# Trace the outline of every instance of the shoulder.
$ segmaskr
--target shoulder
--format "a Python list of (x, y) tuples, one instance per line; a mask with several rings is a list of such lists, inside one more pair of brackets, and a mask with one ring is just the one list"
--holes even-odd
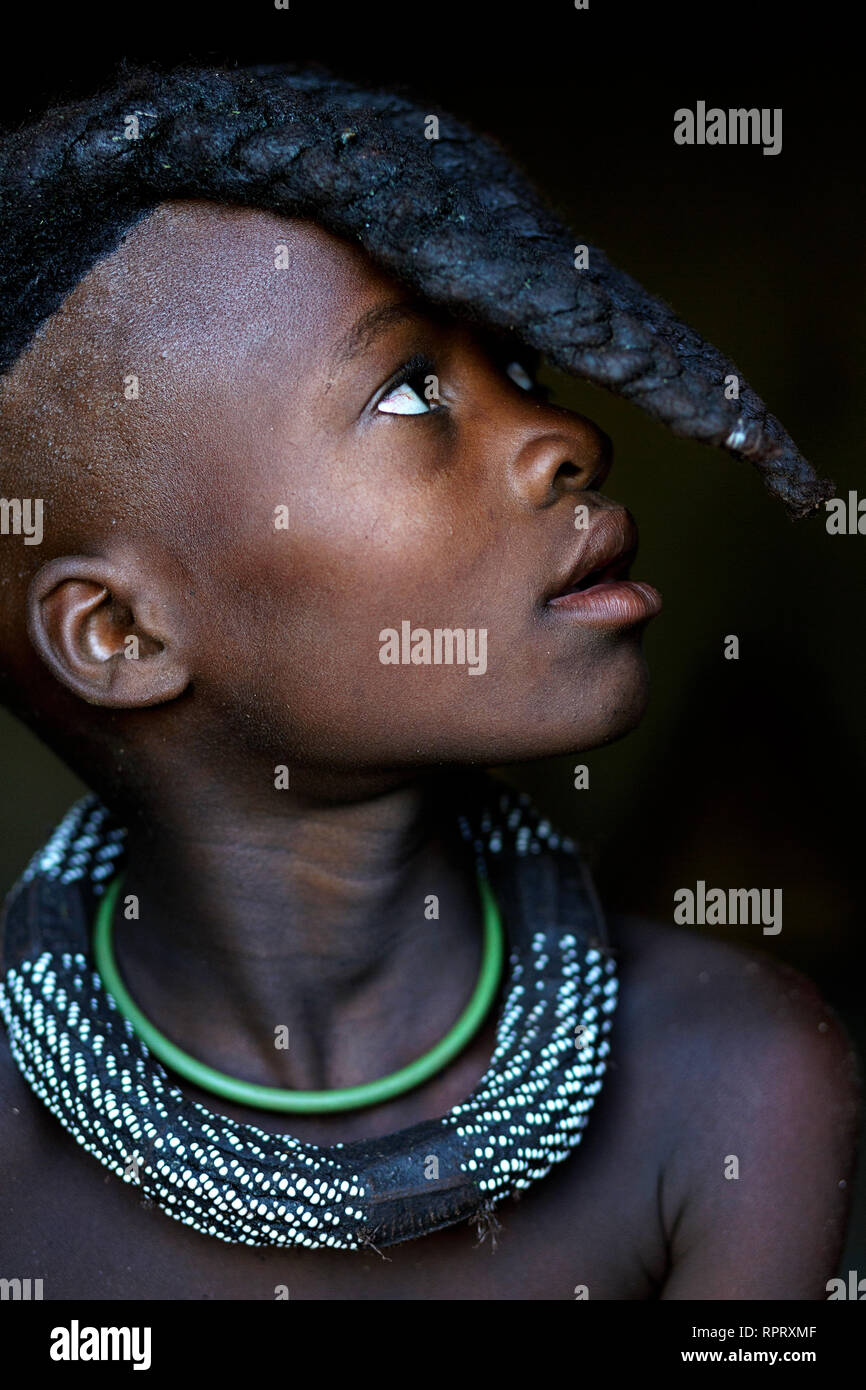
[(672, 1266), (664, 1297), (824, 1297), (824, 1281), (833, 1274), (843, 1240), (849, 1201), (862, 1085), (858, 1058), (844, 1026), (810, 979), (763, 951), (734, 946), (691, 930), (628, 917), (611, 921), (611, 944), (619, 960), (625, 1046), (642, 1048), (644, 1082), (652, 1085), (658, 1119), (660, 1208)]
[[(33, 1118), (38, 1112), (41, 1104), (34, 1095), (24, 1077), (19, 1070), (11, 1051), (9, 1036), (4, 1024), (0, 1020), (0, 1156), (2, 1160), (0, 1167), (7, 1181), (17, 1162), (26, 1163), (30, 1156), (30, 1144)], [(0, 1176), (0, 1191), (4, 1185)]]
[(54, 1157), (52, 1148), (43, 1141), (44, 1120), (40, 1112), (44, 1108), (32, 1091), (18, 1068), (11, 1051), (9, 1036), (4, 1023), (0, 1020), (0, 1228), (3, 1232), (3, 1247), (8, 1259), (29, 1256), (38, 1219), (34, 1214), (32, 1195), (33, 1172), (40, 1171), (40, 1188), (44, 1183), (50, 1190), (54, 1180)]
[(772, 1071), (778, 1063), (794, 1059), (831, 1074), (840, 1073), (843, 1091), (857, 1095), (859, 1070), (853, 1046), (839, 1018), (810, 979), (762, 949), (737, 946), (701, 934), (701, 930), (672, 926), (634, 917), (616, 917), (611, 922), (611, 945), (618, 960), (624, 1006), (640, 1025), (651, 1029), (657, 1045), (667, 1051), (689, 1044), (692, 1066), (703, 1079), (708, 1069), (730, 1078), (738, 1063), (748, 1062), (750, 1074)]

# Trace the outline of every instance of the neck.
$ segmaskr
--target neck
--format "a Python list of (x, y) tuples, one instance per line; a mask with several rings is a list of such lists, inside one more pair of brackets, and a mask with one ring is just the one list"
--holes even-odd
[[(417, 782), (354, 799), (315, 800), (283, 791), (265, 805), (240, 805), (233, 794), (185, 795), (130, 819), (123, 901), (133, 893), (139, 901), (139, 920), (116, 916), (115, 947), (120, 971), (147, 1017), (181, 1047), (217, 1068), (262, 1084), (301, 1089), (328, 1089), (370, 1081), (402, 1066), (434, 1045), (452, 1026), (473, 990), (481, 960), (481, 914), (473, 865), (458, 835), (459, 789), (443, 803), (433, 782)], [(431, 915), (430, 897), (438, 899), (438, 917)]]

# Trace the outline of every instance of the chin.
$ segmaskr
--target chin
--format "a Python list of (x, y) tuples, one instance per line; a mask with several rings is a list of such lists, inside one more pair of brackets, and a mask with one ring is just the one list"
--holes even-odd
[[(480, 761), (490, 766), (529, 762), (581, 752), (612, 743), (624, 737), (639, 724), (648, 706), (650, 685), (648, 668), (641, 652), (633, 650), (624, 661), (618, 662), (615, 670), (594, 668), (592, 681), (578, 680), (536, 693), (532, 714), (526, 713), (521, 720), (519, 733), (515, 733), (512, 719), (510, 729), (487, 730), (493, 736), (481, 752), (474, 748), (471, 761)], [(538, 719), (538, 710), (543, 710), (543, 720)]]
[(564, 732), (562, 744), (556, 751), (565, 754), (599, 747), (618, 741), (638, 726), (649, 705), (650, 687), (649, 670), (642, 652), (638, 649), (631, 656), (624, 669), (616, 673), (617, 679), (606, 679), (595, 692), (587, 692), (581, 700), (576, 719), (573, 714), (568, 732)]

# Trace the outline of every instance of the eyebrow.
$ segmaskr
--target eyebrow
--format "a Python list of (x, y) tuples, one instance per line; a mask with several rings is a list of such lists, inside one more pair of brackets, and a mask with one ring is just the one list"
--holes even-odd
[(424, 320), (430, 318), (418, 303), (409, 300), (376, 305), (362, 313), (345, 335), (338, 342), (331, 357), (332, 366), (341, 366), (356, 356), (369, 351), (377, 339), (390, 329), (405, 322)]

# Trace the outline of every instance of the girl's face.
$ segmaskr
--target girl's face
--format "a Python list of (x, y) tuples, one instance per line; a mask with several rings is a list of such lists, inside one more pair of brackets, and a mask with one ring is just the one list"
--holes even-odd
[[(105, 417), (129, 433), (125, 452), (159, 462), (165, 495), (162, 515), (130, 509), (124, 519), (124, 545), (151, 555), (155, 544), (179, 559), (188, 578), (169, 604), (202, 717), (289, 765), (371, 770), (456, 761), (495, 764), (576, 750), (611, 740), (634, 726), (645, 708), (647, 679), (640, 634), (660, 602), (650, 586), (619, 583), (637, 540), (628, 512), (600, 492), (611, 466), (610, 440), (586, 418), (546, 403), (529, 381), (518, 351), (501, 353), (470, 327), (439, 316), (352, 247), (311, 223), (203, 203), (174, 203), (158, 208), (80, 288), (88, 303), (90, 352), (97, 369), (137, 375), (140, 397)], [(591, 570), (610, 573), (593, 592), (551, 603)], [(104, 522), (104, 544), (118, 544), (118, 526)]]

